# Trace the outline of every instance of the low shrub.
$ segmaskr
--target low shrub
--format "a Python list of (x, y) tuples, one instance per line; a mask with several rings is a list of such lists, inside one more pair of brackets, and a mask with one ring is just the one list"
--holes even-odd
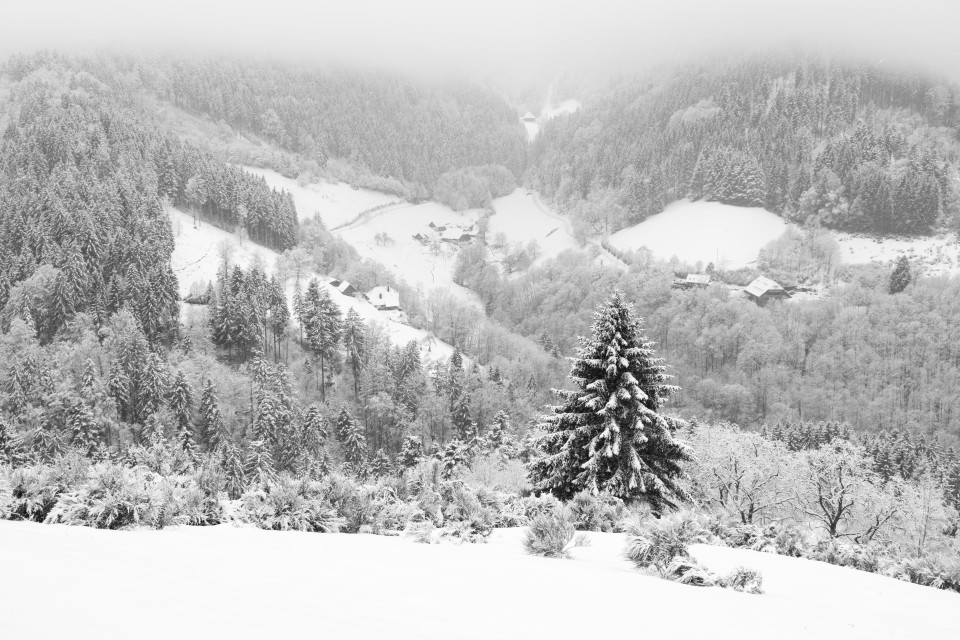
[(659, 519), (647, 518), (642, 520), (632, 519), (626, 523), (627, 545), (624, 555), (639, 568), (644, 569), (652, 566), (663, 572), (675, 557), (687, 555), (688, 547), (693, 544), (713, 542), (714, 536), (707, 530), (705, 518), (688, 511), (682, 511)]
[(39, 466), (15, 468), (10, 476), (10, 488), (11, 496), (7, 510), (11, 519), (26, 520), (43, 522), (56, 504), (63, 487), (54, 481), (49, 467)]
[(874, 543), (863, 545), (831, 539), (819, 543), (806, 554), (807, 558), (841, 566), (848, 567), (872, 573), (876, 573), (880, 571), (886, 555), (887, 549), (880, 544)]
[(762, 583), (762, 574), (756, 570), (744, 567), (737, 567), (729, 574), (717, 580), (716, 583), (720, 586), (737, 591), (754, 594), (763, 594)]
[(904, 559), (890, 565), (884, 573), (889, 576), (916, 584), (960, 592), (960, 559), (955, 557), (933, 556), (928, 555), (917, 558)]
[(588, 544), (587, 538), (582, 534), (577, 534), (572, 520), (562, 509), (558, 508), (551, 511), (535, 515), (530, 520), (524, 542), (524, 547), (527, 552), (533, 555), (555, 558), (568, 558), (570, 549)]
[(58, 496), (56, 503), (44, 518), (44, 522), (108, 529), (118, 529), (141, 525), (155, 526), (162, 517), (161, 501), (141, 469), (132, 469), (111, 463), (102, 463), (93, 466), (84, 482)]
[(665, 568), (661, 571), (661, 575), (666, 578), (680, 583), (695, 586), (711, 587), (717, 585), (717, 579), (711, 572), (697, 562), (696, 560), (685, 555), (680, 555), (673, 558)]
[(324, 497), (321, 486), (317, 483), (292, 479), (286, 476), (282, 476), (274, 480), (265, 482), (260, 486), (246, 492), (241, 498), (240, 518), (263, 529), (280, 531), (291, 530), (326, 533), (339, 531), (343, 521)]
[(596, 495), (586, 491), (578, 492), (568, 503), (567, 506), (576, 529), (582, 531), (599, 531), (606, 532), (615, 531), (626, 514), (626, 510), (623, 501), (607, 493)]
[(428, 544), (433, 543), (433, 535), (436, 528), (431, 521), (421, 521), (419, 522), (413, 522), (409, 523), (404, 531), (404, 536), (412, 539), (415, 543)]

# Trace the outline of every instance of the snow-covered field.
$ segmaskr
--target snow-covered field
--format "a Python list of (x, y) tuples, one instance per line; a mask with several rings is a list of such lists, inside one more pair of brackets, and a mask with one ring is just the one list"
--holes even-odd
[(421, 545), (404, 538), (364, 535), (273, 532), (231, 526), (112, 532), (79, 527), (0, 521), (0, 546), (9, 549), (0, 581), (3, 638), (166, 638), (170, 637), (275, 638), (293, 635), (350, 639), (389, 638), (574, 638), (653, 637), (671, 638), (802, 639), (955, 638), (960, 634), (959, 595), (811, 561), (701, 545), (692, 550), (711, 569), (724, 571), (743, 565), (762, 570), (766, 595), (751, 595), (713, 588), (690, 587), (640, 574), (621, 558), (622, 534), (590, 534), (591, 546), (573, 550), (573, 560), (544, 559), (523, 554), (521, 529), (495, 530), (488, 545)]
[[(201, 286), (200, 293), (204, 290), (207, 283), (215, 283), (221, 259), (219, 249), (222, 245), (230, 247), (230, 264), (247, 268), (258, 262), (268, 274), (274, 271), (278, 253), (267, 248), (248, 241), (240, 245), (238, 237), (201, 220), (195, 227), (193, 216), (172, 208), (170, 213), (175, 243), (171, 264), (174, 274), (178, 277), (181, 295), (186, 296), (194, 283)], [(449, 358), (453, 352), (453, 347), (439, 340), (432, 334), (409, 326), (397, 321), (391, 313), (378, 311), (367, 301), (344, 295), (332, 287), (326, 287), (345, 315), (349, 309), (353, 309), (366, 321), (380, 324), (393, 343), (401, 347), (414, 340), (421, 345), (422, 356), (429, 359)], [(292, 299), (294, 285), (291, 281), (287, 287), (288, 298)], [(327, 279), (320, 274), (315, 274), (325, 287)], [(181, 305), (185, 314), (189, 305)]]
[(489, 219), (488, 232), (488, 241), (492, 240), (498, 233), (503, 233), (509, 242), (526, 244), (532, 240), (536, 241), (540, 250), (538, 262), (554, 257), (563, 251), (576, 248), (577, 244), (571, 232), (569, 221), (541, 205), (535, 193), (527, 189), (519, 188), (509, 195), (493, 200), (495, 214)]
[(701, 261), (705, 264), (711, 262), (727, 268), (737, 268), (755, 261), (761, 248), (781, 235), (787, 227), (787, 223), (780, 217), (761, 208), (743, 208), (715, 202), (679, 200), (666, 207), (663, 211), (632, 227), (620, 231), (610, 236), (610, 243), (620, 250), (636, 250), (646, 246), (656, 258), (667, 260), (675, 255), (682, 261), (690, 263)]
[[(395, 207), (375, 212), (359, 221), (341, 228), (337, 232), (342, 238), (357, 249), (361, 256), (380, 262), (408, 284), (425, 292), (435, 289), (446, 290), (460, 301), (481, 306), (481, 302), (473, 292), (453, 282), (453, 273), (458, 249), (456, 245), (442, 241), (424, 244), (412, 237), (418, 233), (435, 236), (429, 226), (431, 222), (440, 226), (456, 226), (467, 228), (479, 218), (479, 211), (457, 212), (435, 201), (420, 204)], [(386, 234), (388, 241), (378, 243), (376, 237), (380, 233)]]
[(311, 219), (317, 212), (328, 228), (333, 228), (351, 221), (361, 213), (376, 207), (403, 202), (397, 196), (365, 189), (355, 189), (350, 185), (342, 182), (334, 183), (310, 183), (302, 186), (297, 180), (287, 178), (271, 170), (245, 166), (245, 170), (265, 179), (269, 186), (276, 189), (289, 191), (293, 197), (297, 210), (299, 219)]
[(954, 233), (927, 237), (903, 238), (882, 238), (836, 232), (832, 232), (840, 247), (840, 255), (843, 262), (851, 264), (875, 261), (886, 263), (892, 263), (902, 255), (906, 255), (913, 266), (929, 276), (960, 273), (960, 242)]

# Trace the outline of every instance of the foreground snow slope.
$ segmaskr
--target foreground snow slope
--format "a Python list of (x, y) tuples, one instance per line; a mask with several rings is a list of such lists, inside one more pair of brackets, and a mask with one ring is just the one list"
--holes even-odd
[(18, 638), (167, 638), (171, 637), (276, 638), (290, 634), (334, 638), (577, 638), (647, 637), (692, 638), (953, 638), (960, 632), (955, 612), (960, 596), (812, 562), (709, 547), (696, 548), (709, 564), (755, 564), (763, 569), (767, 596), (685, 586), (636, 573), (620, 556), (623, 535), (591, 533), (592, 546), (574, 550), (574, 560), (552, 560), (524, 555), (521, 545), (522, 529), (497, 530), (488, 545), (418, 545), (406, 539), (363, 535), (270, 532), (229, 526), (124, 532), (0, 520), (0, 547), (17, 551), (6, 556), (0, 586), (3, 637)]
[[(186, 296), (194, 284), (199, 285), (202, 293), (208, 283), (215, 283), (220, 262), (219, 248), (225, 244), (231, 248), (230, 264), (248, 268), (258, 261), (268, 274), (273, 272), (278, 255), (275, 251), (248, 241), (241, 246), (236, 235), (203, 221), (194, 222), (193, 216), (172, 208), (170, 213), (175, 243), (175, 247), (171, 260), (171, 267), (179, 282), (181, 296)], [(366, 321), (380, 324), (393, 343), (399, 347), (413, 341), (420, 344), (422, 357), (433, 359), (448, 358), (453, 354), (453, 347), (439, 340), (431, 333), (414, 328), (397, 321), (389, 313), (378, 311), (367, 301), (343, 295), (333, 287), (326, 287), (345, 315), (349, 309), (353, 309)], [(292, 305), (293, 285), (292, 281), (287, 284), (287, 293)], [(314, 274), (325, 287), (327, 279), (320, 274)], [(184, 313), (187, 305), (182, 305)]]
[(710, 262), (730, 268), (741, 267), (755, 261), (761, 248), (781, 235), (787, 227), (787, 223), (780, 217), (761, 208), (742, 208), (715, 202), (679, 200), (669, 205), (663, 211), (638, 224), (613, 234), (608, 241), (620, 250), (636, 250), (646, 246), (656, 258), (667, 260), (675, 255), (682, 261), (693, 263), (701, 261), (705, 264)]

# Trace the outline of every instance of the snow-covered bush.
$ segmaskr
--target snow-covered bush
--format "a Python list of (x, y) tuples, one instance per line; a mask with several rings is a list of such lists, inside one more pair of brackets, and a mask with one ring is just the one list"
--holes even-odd
[(404, 531), (404, 535), (417, 543), (428, 544), (433, 543), (433, 535), (435, 528), (432, 522), (428, 521), (423, 521), (419, 522), (410, 522)]
[(151, 526), (161, 517), (160, 498), (142, 470), (138, 468), (133, 469), (112, 463), (101, 463), (93, 466), (83, 482), (58, 496), (58, 500), (43, 520), (48, 523), (57, 523), (106, 529), (118, 529), (142, 524)]
[(697, 562), (696, 560), (685, 555), (680, 555), (673, 558), (665, 568), (660, 573), (667, 579), (691, 586), (702, 586), (709, 587), (717, 584), (717, 579), (711, 572)]
[(551, 511), (535, 515), (530, 520), (524, 541), (524, 547), (527, 552), (533, 555), (555, 558), (568, 558), (570, 549), (588, 544), (585, 534), (577, 534), (572, 520), (563, 509), (558, 508)]
[(960, 592), (960, 558), (941, 555), (929, 555), (918, 558), (910, 558), (894, 563), (884, 571), (886, 575), (916, 584)]
[(806, 554), (808, 558), (840, 566), (848, 567), (872, 573), (880, 571), (885, 561), (885, 555), (889, 548), (884, 545), (873, 543), (863, 545), (834, 539), (830, 539), (819, 543)]
[(716, 580), (716, 585), (738, 591), (754, 594), (763, 594), (762, 584), (763, 580), (760, 572), (756, 570), (741, 566), (736, 568), (727, 575)]
[(14, 469), (10, 476), (10, 486), (11, 496), (8, 509), (10, 519), (28, 520), (42, 522), (54, 507), (63, 488), (56, 480), (50, 468), (41, 465)]
[(639, 568), (644, 569), (652, 566), (663, 572), (675, 557), (687, 555), (688, 547), (693, 544), (710, 542), (715, 538), (706, 527), (706, 519), (702, 516), (689, 511), (681, 511), (659, 519), (651, 518), (640, 520), (635, 519), (628, 521), (625, 528), (627, 535), (626, 557)]
[(626, 513), (623, 501), (607, 493), (595, 495), (585, 490), (576, 494), (566, 505), (577, 530), (586, 531), (599, 531), (608, 532), (616, 530)]
[[(441, 488), (441, 495), (443, 502), (443, 515), (446, 523), (463, 523), (473, 532), (484, 538), (492, 531), (496, 517), (497, 511), (489, 506), (485, 506), (472, 488), (459, 481), (450, 481), (443, 484)], [(483, 494), (489, 498), (488, 493)]]
[(327, 533), (339, 531), (342, 521), (335, 510), (324, 497), (323, 489), (319, 483), (297, 480), (282, 476), (273, 481), (269, 481), (256, 488), (247, 491), (241, 498), (240, 518), (261, 528), (271, 530), (292, 530)]
[(0, 467), (0, 520), (9, 518), (12, 504), (12, 490), (9, 479), (11, 468), (7, 467)]

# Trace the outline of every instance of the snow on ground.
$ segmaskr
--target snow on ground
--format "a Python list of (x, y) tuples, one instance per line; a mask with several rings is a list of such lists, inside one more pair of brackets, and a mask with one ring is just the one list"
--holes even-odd
[(682, 261), (690, 263), (701, 261), (705, 264), (711, 262), (727, 268), (737, 268), (756, 261), (760, 249), (783, 233), (788, 224), (780, 217), (761, 208), (744, 208), (715, 202), (680, 200), (667, 206), (663, 211), (634, 226), (622, 230), (612, 235), (609, 240), (614, 247), (623, 250), (636, 250), (646, 246), (656, 258), (667, 260), (675, 255)]
[(310, 183), (302, 186), (297, 180), (287, 178), (271, 170), (243, 166), (245, 170), (265, 179), (270, 187), (289, 191), (293, 196), (299, 219), (311, 219), (317, 212), (328, 228), (333, 228), (353, 220), (361, 213), (374, 208), (402, 202), (397, 196), (366, 189), (357, 189), (346, 183)]
[(139, 638), (195, 637), (256, 638), (298, 635), (349, 639), (388, 638), (430, 639), (667, 637), (679, 639), (948, 638), (960, 635), (960, 622), (955, 613), (960, 596), (815, 562), (714, 547), (696, 547), (693, 551), (714, 569), (744, 564), (762, 569), (767, 595), (755, 595), (681, 585), (638, 573), (621, 557), (622, 534), (590, 534), (591, 546), (573, 550), (573, 560), (545, 559), (522, 553), (522, 529), (495, 530), (488, 544), (417, 544), (405, 538), (366, 535), (271, 532), (228, 525), (119, 532), (0, 520), (0, 547), (18, 550), (6, 557), (0, 582), (4, 638), (121, 638), (133, 633)]
[(927, 237), (897, 238), (885, 238), (836, 232), (831, 232), (840, 246), (841, 260), (845, 263), (865, 263), (873, 261), (892, 263), (902, 255), (906, 255), (913, 266), (917, 266), (928, 276), (960, 273), (960, 241), (954, 233)]
[(178, 279), (181, 297), (187, 296), (190, 292), (191, 286), (195, 284), (200, 287), (198, 293), (204, 293), (207, 284), (215, 284), (220, 263), (220, 246), (230, 247), (230, 264), (240, 266), (245, 269), (257, 262), (270, 270), (273, 266), (277, 256), (276, 252), (248, 240), (240, 244), (239, 237), (202, 220), (194, 221), (194, 216), (172, 208), (170, 214), (175, 244), (171, 260), (172, 269)]
[(568, 249), (576, 248), (577, 244), (572, 234), (569, 221), (543, 206), (534, 192), (527, 189), (519, 188), (509, 195), (493, 200), (494, 213), (489, 220), (487, 236), (488, 241), (492, 241), (498, 233), (503, 233), (509, 242), (526, 244), (532, 240), (536, 241), (540, 250), (539, 262), (551, 258)]
[(544, 104), (536, 121), (532, 122), (521, 120), (526, 130), (528, 141), (532, 141), (538, 134), (542, 123), (560, 115), (570, 114), (575, 112), (581, 108), (581, 103), (574, 99), (568, 99), (555, 106), (553, 105), (550, 97), (548, 97)]
[[(415, 234), (421, 233), (432, 238), (436, 236), (429, 226), (431, 222), (439, 226), (468, 228), (479, 219), (479, 211), (457, 212), (435, 201), (420, 204), (395, 207), (377, 211), (357, 222), (341, 228), (337, 232), (342, 238), (357, 249), (361, 256), (381, 263), (410, 285), (425, 293), (434, 289), (445, 290), (462, 302), (483, 307), (476, 293), (453, 282), (453, 274), (458, 248), (455, 244), (439, 241), (425, 244), (413, 238)], [(386, 243), (378, 243), (376, 236), (383, 232), (388, 238)]]
[[(230, 246), (230, 264), (248, 268), (257, 261), (268, 273), (273, 272), (279, 253), (249, 241), (240, 246), (238, 236), (203, 221), (198, 221), (195, 226), (193, 216), (172, 208), (170, 214), (174, 235), (175, 247), (171, 260), (171, 267), (179, 282), (181, 296), (186, 296), (195, 283), (201, 287), (200, 292), (204, 291), (207, 283), (215, 283), (221, 260), (219, 247)], [(431, 359), (449, 358), (453, 352), (453, 347), (437, 339), (433, 334), (409, 326), (398, 321), (394, 312), (380, 312), (367, 301), (344, 295), (337, 290), (326, 285), (327, 279), (319, 274), (315, 274), (328, 290), (345, 315), (349, 309), (354, 309), (365, 321), (379, 323), (395, 345), (402, 346), (412, 341), (419, 343), (423, 357)], [(291, 281), (287, 286), (288, 298), (292, 301), (293, 285)], [(182, 313), (186, 313), (188, 305), (181, 305)]]

